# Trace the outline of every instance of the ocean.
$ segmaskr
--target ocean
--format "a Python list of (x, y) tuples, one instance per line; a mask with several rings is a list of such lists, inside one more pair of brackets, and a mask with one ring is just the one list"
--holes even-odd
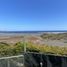
[(45, 33), (66, 33), (67, 31), (0, 31), (0, 36), (9, 36), (22, 35), (39, 35)]

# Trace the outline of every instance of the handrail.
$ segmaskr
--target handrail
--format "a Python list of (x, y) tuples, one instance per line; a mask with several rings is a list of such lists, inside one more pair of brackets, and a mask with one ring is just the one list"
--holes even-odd
[[(50, 54), (43, 53), (39, 52), (40, 53), (34, 52), (26, 52), (25, 55), (26, 53), (33, 54), (42, 54), (48, 56), (46, 55), (58, 56), (63, 57), (67, 57), (66, 55), (62, 55)], [(24, 57), (24, 53), (23, 55), (12, 56), (8, 57), (0, 57), (0, 61), (2, 59), (9, 59), (13, 58)]]
[(18, 55), (16, 56), (5, 57), (1, 57), (0, 60), (3, 59), (9, 59), (13, 58), (24, 57), (24, 55)]
[(42, 54), (48, 56), (46, 55), (56, 56), (63, 57), (67, 57), (67, 55), (62, 55), (56, 54), (52, 54), (40, 52), (27, 52), (25, 53), (34, 54)]

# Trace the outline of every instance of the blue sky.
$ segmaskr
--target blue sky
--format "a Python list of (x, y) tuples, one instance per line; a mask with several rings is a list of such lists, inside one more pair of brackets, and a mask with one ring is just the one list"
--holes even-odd
[(2, 31), (6, 30), (4, 31), (26, 31), (30, 30), (28, 31), (33, 30), (67, 30), (67, 0), (0, 0), (0, 30)]

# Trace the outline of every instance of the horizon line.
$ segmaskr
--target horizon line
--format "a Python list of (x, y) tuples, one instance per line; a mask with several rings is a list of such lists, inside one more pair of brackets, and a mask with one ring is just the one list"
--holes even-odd
[(23, 30), (19, 30), (21, 31), (17, 30), (18, 31), (12, 30), (4, 31), (0, 30), (0, 32), (67, 32), (67, 30), (24, 30), (26, 31)]

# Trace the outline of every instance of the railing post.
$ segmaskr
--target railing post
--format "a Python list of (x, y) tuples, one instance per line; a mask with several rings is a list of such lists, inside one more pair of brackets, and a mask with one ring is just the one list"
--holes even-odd
[(43, 67), (42, 58), (42, 52), (41, 54), (41, 58), (40, 67)]
[(41, 61), (40, 63), (40, 67), (43, 67), (43, 63)]
[(24, 54), (23, 65), (25, 67), (25, 60), (26, 48), (26, 42), (24, 37)]
[(10, 63), (9, 58), (7, 62), (7, 67), (10, 67)]
[(26, 53), (26, 42), (24, 42), (24, 53)]

